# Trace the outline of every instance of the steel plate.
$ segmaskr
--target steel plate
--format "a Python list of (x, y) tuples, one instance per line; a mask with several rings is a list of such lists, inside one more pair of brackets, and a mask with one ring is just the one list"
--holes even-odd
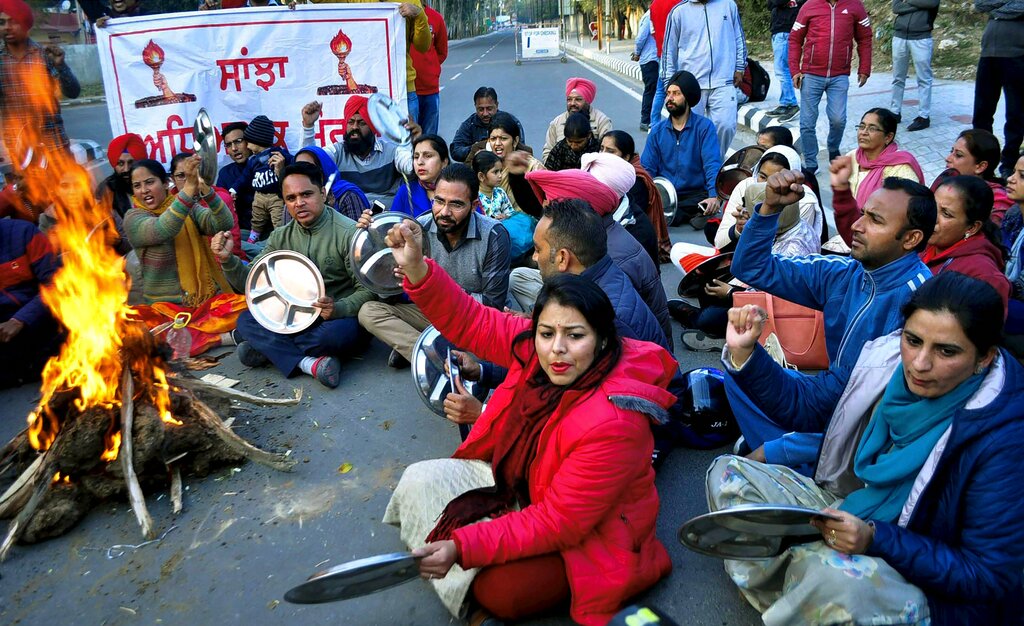
[(731, 166), (736, 166), (749, 171), (753, 171), (755, 167), (766, 151), (762, 146), (754, 144), (740, 149), (733, 153), (723, 164), (722, 169), (728, 168)]
[(267, 329), (280, 334), (292, 334), (300, 332), (311, 326), (320, 315), (320, 310), (312, 304), (325, 294), (325, 286), (321, 273), (313, 262), (305, 256), (291, 250), (279, 250), (267, 254), (258, 260), (251, 268), (246, 281), (246, 300), (249, 310), (260, 325)]
[(196, 118), (193, 129), (194, 137), (194, 151), (201, 156), (201, 163), (199, 169), (199, 174), (207, 184), (212, 185), (216, 180), (218, 172), (218, 161), (216, 143), (216, 137), (212, 121), (205, 109), (201, 108)]
[(286, 601), (299, 604), (315, 604), (360, 597), (402, 584), (420, 576), (416, 558), (409, 553), (392, 553), (351, 561), (312, 575), (307, 581), (289, 590), (284, 597)]
[[(453, 386), (444, 366), (449, 350), (457, 349), (431, 324), (422, 332), (413, 348), (411, 368), (414, 385), (421, 398), (431, 411), (444, 417), (443, 402), (448, 393), (452, 390)], [(487, 393), (476, 382), (463, 380), (463, 384), (468, 392), (482, 401)]]
[(811, 508), (789, 505), (753, 504), (733, 507), (695, 517), (683, 524), (678, 533), (679, 541), (689, 549), (710, 556), (729, 559), (757, 559), (775, 557), (792, 544), (820, 540), (820, 532), (809, 523), (814, 517), (841, 519)]
[[(349, 259), (359, 281), (369, 290), (382, 297), (394, 296), (403, 293), (402, 282), (394, 276), (395, 263), (390, 249), (385, 243), (385, 237), (390, 229), (405, 219), (412, 219), (406, 214), (395, 212), (384, 212), (373, 216), (371, 226), (366, 229), (359, 229), (353, 238), (349, 252)], [(425, 232), (423, 246), (425, 255), (429, 257), (429, 242)]]
[(674, 212), (677, 205), (677, 192), (671, 181), (663, 177), (655, 177), (653, 181), (661, 197), (663, 208), (666, 213)]
[(381, 93), (374, 93), (368, 97), (368, 113), (372, 124), (383, 137), (400, 146), (405, 146), (411, 144), (411, 133), (404, 125), (406, 117), (396, 101)]

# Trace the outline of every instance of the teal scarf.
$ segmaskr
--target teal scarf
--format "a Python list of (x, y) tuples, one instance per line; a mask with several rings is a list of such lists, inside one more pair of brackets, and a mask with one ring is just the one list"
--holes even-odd
[(985, 373), (975, 374), (941, 397), (932, 399), (921, 398), (909, 391), (906, 384), (903, 367), (897, 367), (862, 437), (854, 459), (854, 473), (865, 483), (865, 487), (850, 494), (839, 508), (860, 518), (889, 522), (897, 522), (917, 476), (931, 452), (951, 423), (953, 416), (981, 386)]

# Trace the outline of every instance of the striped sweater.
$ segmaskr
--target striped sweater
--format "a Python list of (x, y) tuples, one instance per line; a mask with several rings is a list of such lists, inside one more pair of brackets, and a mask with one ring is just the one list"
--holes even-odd
[(146, 304), (161, 302), (182, 303), (183, 294), (179, 278), (174, 245), (174, 239), (184, 226), (186, 218), (191, 217), (203, 235), (210, 236), (218, 232), (231, 230), (233, 223), (232, 213), (217, 194), (212, 190), (203, 199), (208, 207), (182, 192), (174, 198), (169, 208), (158, 216), (148, 211), (133, 206), (124, 216), (124, 229), (139, 258), (143, 277), (143, 296)]

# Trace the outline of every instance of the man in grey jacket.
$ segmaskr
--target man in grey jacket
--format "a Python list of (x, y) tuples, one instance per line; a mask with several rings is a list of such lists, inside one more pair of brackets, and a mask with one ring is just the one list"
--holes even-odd
[(1001, 91), (1006, 95), (1005, 109), (1004, 144), (1001, 159), (1000, 171), (1003, 176), (1010, 176), (1018, 158), (1021, 145), (1024, 140), (1024, 83), (1021, 79), (1024, 74), (1024, 0), (975, 0), (976, 11), (989, 14), (989, 21), (983, 34), (981, 51), (975, 83), (975, 96), (973, 118), (973, 127), (993, 132), (994, 117)]
[(939, 5), (939, 0), (893, 0), (892, 6), (895, 17), (893, 28), (892, 48), (893, 70), (893, 88), (890, 109), (902, 121), (901, 111), (909, 61), (912, 57), (917, 78), (919, 102), (918, 115), (907, 128), (911, 132), (925, 129), (930, 126), (930, 110), (933, 75), (931, 65), (933, 46), (932, 32)]
[(741, 83), (746, 65), (746, 50), (745, 37), (735, 0), (683, 0), (670, 11), (666, 24), (661, 69), (661, 80), (666, 87), (670, 78), (678, 71), (685, 70), (693, 74), (701, 88), (701, 98), (695, 111), (714, 122), (720, 146), (720, 154), (723, 160), (736, 132), (737, 116), (736, 88)]

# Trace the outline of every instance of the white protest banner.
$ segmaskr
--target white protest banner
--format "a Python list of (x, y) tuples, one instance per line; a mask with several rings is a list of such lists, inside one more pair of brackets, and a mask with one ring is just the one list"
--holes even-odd
[(221, 150), (221, 129), (233, 121), (249, 121), (261, 113), (274, 122), (277, 144), (286, 143), (292, 153), (301, 146), (301, 106), (316, 99), (324, 104), (316, 129), (316, 141), (321, 145), (342, 141), (344, 104), (352, 94), (384, 93), (406, 108), (405, 20), (399, 16), (396, 3), (300, 5), (297, 10), (271, 7), (166, 14), (111, 21), (105, 29), (96, 29), (110, 122), (115, 136), (131, 131), (144, 137), (150, 157), (167, 164), (175, 153), (192, 149), (192, 126), (200, 108), (206, 108), (217, 131), (217, 146), (222, 162), (226, 159)]
[(523, 60), (553, 58), (561, 56), (559, 30), (558, 26), (549, 28), (522, 28), (521, 33), (521, 42), (522, 56)]

